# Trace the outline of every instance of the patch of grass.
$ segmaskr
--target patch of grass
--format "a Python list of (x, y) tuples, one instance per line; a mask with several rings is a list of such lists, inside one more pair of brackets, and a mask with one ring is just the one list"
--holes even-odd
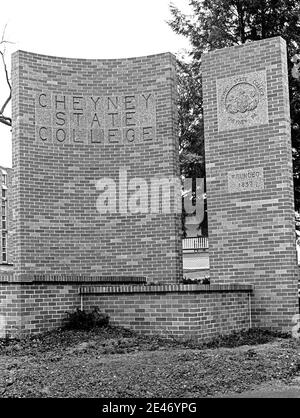
[(232, 332), (231, 334), (225, 335), (221, 335), (207, 342), (203, 343), (203, 348), (212, 348), (227, 347), (231, 348), (240, 346), (245, 345), (252, 345), (265, 344), (273, 341), (279, 338), (290, 338), (289, 333), (277, 332), (265, 329), (256, 328), (252, 329)]
[(84, 342), (92, 341), (92, 346), (96, 346), (101, 354), (111, 354), (128, 353), (136, 351), (150, 351), (174, 349), (192, 349), (201, 350), (219, 348), (225, 347), (230, 348), (238, 347), (244, 345), (252, 345), (265, 344), (273, 341), (279, 338), (289, 338), (289, 334), (280, 333), (262, 329), (253, 329), (231, 333), (230, 335), (219, 336), (207, 341), (200, 341), (195, 338), (178, 338), (171, 335), (151, 335), (140, 334), (128, 329), (108, 325), (90, 327), (90, 321), (86, 327), (86, 322), (81, 323), (76, 316), (75, 328), (70, 329), (62, 328), (35, 335), (29, 335), (23, 338), (13, 339), (0, 339), (0, 354), (6, 354), (17, 356), (27, 354), (32, 355), (43, 354), (50, 351), (61, 352), (77, 346)]
[[(76, 398), (87, 397), (91, 398), (173, 397), (177, 398), (218, 396), (230, 392), (243, 392), (258, 384), (276, 379), (282, 382), (289, 382), (299, 371), (300, 364), (298, 350), (300, 346), (294, 346), (294, 340), (277, 340), (274, 344), (261, 347), (230, 348), (217, 350), (205, 349), (204, 343), (194, 342), (195, 346), (190, 350), (192, 342), (185, 342), (173, 339), (163, 339), (158, 336), (146, 337), (120, 328), (108, 326), (87, 331), (75, 330), (57, 330), (16, 342), (11, 341), (8, 346), (0, 351), (1, 374), (0, 379), (0, 396), (10, 398), (52, 397), (57, 398), (71, 397)], [(269, 342), (277, 338), (278, 334), (263, 330), (251, 330), (225, 337), (214, 338), (214, 346), (223, 346), (229, 343), (238, 345), (249, 343), (249, 339), (254, 343)]]

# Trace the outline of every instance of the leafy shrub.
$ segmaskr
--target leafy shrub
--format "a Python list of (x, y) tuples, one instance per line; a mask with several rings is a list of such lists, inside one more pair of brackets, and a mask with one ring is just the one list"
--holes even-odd
[(85, 311), (78, 308), (72, 312), (68, 312), (65, 320), (64, 327), (65, 329), (82, 330), (89, 330), (95, 327), (104, 327), (108, 325), (109, 321), (109, 317), (107, 314), (101, 313), (97, 307), (92, 310), (92, 312), (88, 313)]
[(208, 285), (210, 284), (210, 280), (209, 276), (207, 276), (203, 278), (191, 278), (184, 276), (182, 280), (181, 281), (182, 284), (204, 284)]

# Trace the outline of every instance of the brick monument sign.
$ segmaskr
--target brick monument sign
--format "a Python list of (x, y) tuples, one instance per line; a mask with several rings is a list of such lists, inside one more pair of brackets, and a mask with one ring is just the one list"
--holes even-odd
[(202, 64), (204, 96), (206, 163), (209, 227), (210, 263), (211, 282), (216, 283), (250, 283), (254, 285), (252, 319), (254, 325), (284, 330), (290, 329), (292, 317), (298, 312), (297, 288), (298, 284), (298, 269), (296, 255), (294, 202), (293, 189), (287, 63), (285, 42), (280, 36), (240, 46), (223, 49), (204, 55)]
[(79, 308), (89, 311), (95, 306), (109, 314), (111, 323), (143, 332), (203, 339), (255, 326), (290, 331), (293, 317), (298, 312), (296, 251), (286, 47), (282, 39), (277, 37), (241, 46), (219, 50), (203, 56), (203, 75), (210, 266), (211, 284), (182, 284), (181, 215), (178, 210), (179, 183), (175, 59), (170, 53), (138, 58), (110, 60), (88, 60), (51, 57), (19, 51), (13, 55), (12, 69), (13, 147), (13, 169), (12, 190), (8, 193), (12, 228), (7, 236), (9, 265), (0, 266), (0, 338), (39, 332), (60, 326), (67, 312)]
[[(180, 218), (171, 207), (166, 213), (161, 212), (159, 199), (153, 203), (153, 188), (157, 179), (178, 176), (178, 142), (175, 135), (176, 105), (175, 57), (168, 53), (139, 58), (110, 60), (91, 60), (50, 57), (19, 51), (13, 55), (12, 77), (13, 85), (13, 148), (15, 177), (14, 212), (15, 219), (14, 242), (14, 275), (20, 279), (29, 281), (38, 276), (58, 275), (96, 277), (114, 276), (131, 277), (145, 277), (166, 282), (177, 282), (181, 274), (181, 246), (179, 224)], [(107, 201), (102, 197), (106, 193)]]

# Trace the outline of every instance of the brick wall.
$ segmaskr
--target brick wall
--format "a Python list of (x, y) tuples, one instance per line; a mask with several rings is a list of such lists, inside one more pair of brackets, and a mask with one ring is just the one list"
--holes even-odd
[(47, 331), (61, 326), (65, 317), (66, 319), (66, 312), (70, 312), (80, 307), (79, 288), (79, 284), (71, 284), (55, 283), (51, 284), (25, 283), (14, 283), (10, 282), (4, 283), (3, 280), (0, 284), (0, 337), (21, 337), (30, 334), (34, 334)]
[(182, 337), (186, 338), (193, 337), (199, 339), (208, 339), (218, 335), (249, 328), (250, 324), (249, 298), (251, 293), (251, 286), (235, 286), (177, 285), (167, 285), (163, 286), (131, 286), (109, 287), (81, 287), (84, 309), (89, 310), (96, 306), (100, 308), (100, 311), (109, 314), (111, 324), (132, 329), (138, 332), (149, 334), (160, 334), (164, 336)]
[(108, 313), (110, 318), (110, 324), (123, 327), (147, 334), (160, 334), (166, 336), (203, 339), (208, 339), (218, 335), (249, 328), (251, 323), (251, 313), (249, 309), (249, 298), (253, 292), (251, 286), (217, 285), (213, 286), (201, 285), (159, 285), (153, 286), (137, 285), (93, 286), (77, 282), (63, 282), (58, 280), (46, 283), (39, 282), (23, 283), (14, 283), (13, 276), (2, 274), (0, 278), (0, 338), (9, 337), (18, 337), (48, 331), (62, 326), (67, 312), (71, 312), (78, 308), (82, 308), (88, 312), (97, 307), (103, 312)]
[(253, 311), (254, 317), (254, 325), (286, 330), (290, 330), (292, 316), (298, 312), (297, 285), (297, 272), (291, 146), (287, 68), (286, 45), (280, 36), (240, 46), (223, 49), (204, 55), (202, 64), (204, 96), (205, 141), (210, 256), (210, 274), (212, 283), (250, 283), (254, 285)]
[[(182, 274), (180, 227), (180, 215), (172, 213), (153, 213), (147, 189), (153, 177), (167, 177), (178, 176), (178, 143), (176, 131), (176, 100), (175, 57), (168, 53), (139, 58), (112, 60), (88, 60), (51, 57), (19, 51), (13, 54), (12, 67), (13, 99), (13, 163), (15, 184), (13, 202), (15, 216), (14, 229), (14, 274), (21, 280), (28, 280), (34, 274), (133, 275), (142, 275), (153, 281), (177, 282)], [(96, 206), (102, 191), (97, 181), (105, 177), (115, 181), (116, 189), (118, 213), (100, 214)], [(144, 213), (134, 213), (131, 205), (126, 213), (125, 187), (119, 183), (119, 170), (126, 170), (128, 183), (134, 178), (142, 179), (139, 187), (132, 182), (128, 194), (141, 190), (140, 196), (143, 201), (148, 200)], [(171, 207), (175, 206), (173, 195)]]

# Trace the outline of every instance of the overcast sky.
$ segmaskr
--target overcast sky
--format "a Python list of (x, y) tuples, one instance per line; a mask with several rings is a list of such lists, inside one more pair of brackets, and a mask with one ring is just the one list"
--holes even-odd
[[(170, 51), (176, 53), (189, 47), (187, 40), (175, 34), (165, 22), (170, 18), (169, 6), (170, 1), (186, 13), (189, 13), (188, 0), (59, 0), (11, 0), (1, 6), (0, 23), (0, 31), (7, 24), (6, 39), (15, 43), (8, 48), (8, 60), (11, 53), (19, 49), (49, 55), (83, 58), (119, 58), (146, 55)], [(9, 127), (0, 124), (0, 165), (11, 167), (11, 136)], [(6, 97), (7, 91), (1, 67), (0, 76), (0, 106)]]

